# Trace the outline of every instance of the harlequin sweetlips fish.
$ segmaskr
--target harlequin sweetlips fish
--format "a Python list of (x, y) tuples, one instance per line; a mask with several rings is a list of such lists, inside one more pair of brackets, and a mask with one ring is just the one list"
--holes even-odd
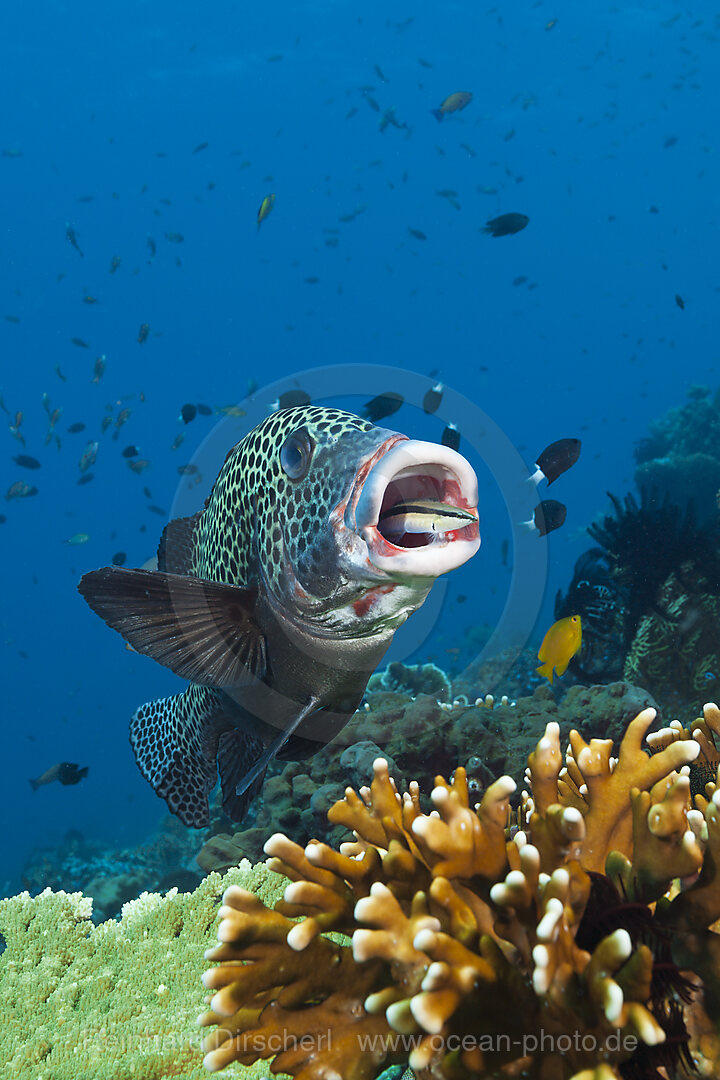
[(88, 604), (138, 652), (149, 656), (191, 682), (185, 692), (140, 706), (131, 721), (130, 738), (141, 772), (184, 824), (201, 827), (209, 823), (208, 797), (220, 773), (224, 812), (238, 822), (261, 785), (267, 763), (274, 757), (306, 758), (335, 736), (359, 706), (369, 677), (388, 648), (397, 629), (425, 601), (435, 578), (465, 563), (479, 548), (476, 475), (466, 459), (450, 448), (413, 440), (342, 410), (307, 405), (272, 414), (230, 450), (202, 512), (167, 524), (159, 545), (157, 571), (110, 566), (84, 575), (78, 588)]

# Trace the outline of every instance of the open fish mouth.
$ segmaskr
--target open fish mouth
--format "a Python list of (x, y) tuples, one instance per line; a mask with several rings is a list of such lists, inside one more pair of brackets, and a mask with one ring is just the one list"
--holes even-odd
[(366, 542), (369, 561), (374, 567), (387, 573), (436, 577), (461, 565), (475, 554), (480, 545), (477, 504), (477, 478), (470, 464), (454, 450), (434, 443), (403, 439), (376, 456), (365, 476), (359, 478), (362, 486), (356, 499), (354, 530)]

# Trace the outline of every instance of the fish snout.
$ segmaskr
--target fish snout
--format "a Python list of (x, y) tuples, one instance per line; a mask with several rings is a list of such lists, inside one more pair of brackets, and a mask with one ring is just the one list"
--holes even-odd
[(475, 472), (463, 456), (450, 448), (429, 442), (406, 439), (396, 443), (374, 462), (364, 479), (355, 506), (353, 529), (366, 543), (370, 563), (377, 569), (392, 575), (436, 577), (460, 566), (476, 553), (480, 545), (477, 503), (478, 487)]

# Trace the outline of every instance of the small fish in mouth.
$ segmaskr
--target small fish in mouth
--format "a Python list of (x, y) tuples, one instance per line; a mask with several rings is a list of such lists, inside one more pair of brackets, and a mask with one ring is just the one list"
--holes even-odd
[(400, 501), (381, 511), (378, 523), (378, 527), (383, 535), (402, 546), (405, 534), (409, 534), (408, 539), (419, 536), (432, 539), (434, 535), (443, 535), (475, 523), (477, 517), (470, 511), (434, 500), (415, 499), (406, 501)]

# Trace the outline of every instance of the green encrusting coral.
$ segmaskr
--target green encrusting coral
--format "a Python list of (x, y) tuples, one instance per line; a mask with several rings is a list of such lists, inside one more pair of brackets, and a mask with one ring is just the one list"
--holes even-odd
[[(92, 899), (79, 893), (45, 891), (34, 898), (26, 892), (0, 901), (0, 931), (7, 945), (0, 957), (0, 1058), (5, 1076), (18, 1080), (161, 1080), (171, 1077), (196, 1080), (208, 1076), (202, 1066), (196, 1018), (203, 1008), (203, 992), (199, 981), (205, 949), (216, 943), (218, 900), (230, 882), (252, 891), (272, 907), (288, 882), (262, 865), (253, 866), (246, 861), (222, 877), (212, 872), (193, 893), (144, 894), (123, 907), (122, 919), (92, 926)], [(266, 1078), (267, 1066), (261, 1063), (251, 1068), (234, 1067), (233, 1076)]]

